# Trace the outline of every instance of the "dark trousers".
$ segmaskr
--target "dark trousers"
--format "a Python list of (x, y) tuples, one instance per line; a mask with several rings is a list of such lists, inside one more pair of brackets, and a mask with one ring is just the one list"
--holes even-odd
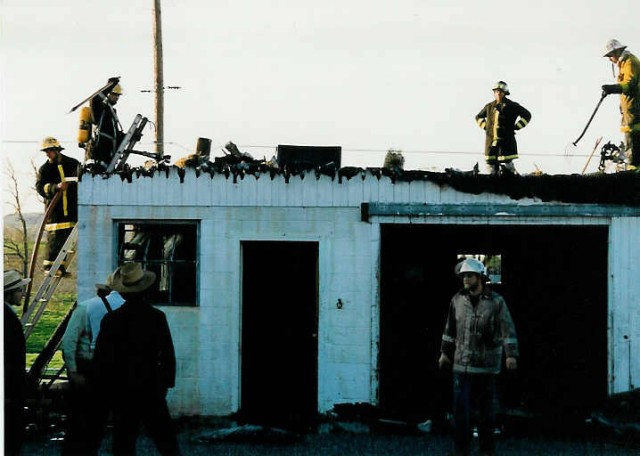
[(180, 454), (175, 431), (168, 409), (164, 395), (154, 394), (148, 391), (139, 391), (135, 393), (128, 393), (117, 398), (114, 403), (113, 416), (114, 420), (113, 439), (113, 452), (115, 456), (130, 456), (136, 454), (136, 443), (141, 426), (143, 424), (148, 434), (162, 456), (172, 456)]
[(97, 455), (104, 436), (108, 415), (108, 407), (103, 392), (97, 391), (88, 374), (88, 366), (81, 367), (84, 363), (79, 363), (79, 370), (88, 380), (84, 385), (71, 385), (69, 394), (67, 427), (62, 449), (62, 455)]
[(4, 413), (4, 455), (11, 456), (20, 454), (20, 449), (22, 445), (24, 434), (24, 424), (23, 411), (24, 403), (20, 401), (14, 401), (8, 400), (5, 396)]
[[(67, 229), (62, 229), (48, 232), (47, 243), (47, 247), (46, 258), (43, 263), (46, 269), (50, 268), (55, 260), (72, 230), (72, 228), (65, 228)], [(62, 264), (64, 268), (64, 261)]]
[(625, 134), (625, 146), (626, 152), (630, 153), (629, 163), (634, 166), (640, 168), (640, 131), (633, 131)]
[(491, 374), (469, 374), (453, 373), (453, 403), (454, 425), (454, 441), (456, 454), (465, 455), (470, 454), (473, 427), (474, 409), (478, 411), (477, 421), (480, 451), (490, 453), (494, 451), (495, 445), (493, 435), (495, 424), (496, 376)]

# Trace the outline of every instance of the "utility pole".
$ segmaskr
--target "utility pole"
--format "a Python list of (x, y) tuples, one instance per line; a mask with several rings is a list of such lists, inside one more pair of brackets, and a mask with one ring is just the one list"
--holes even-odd
[(162, 45), (161, 10), (161, 0), (154, 0), (154, 6), (153, 11), (154, 19), (153, 23), (154, 45), (154, 78), (155, 100), (155, 113), (156, 137), (155, 152), (161, 156), (164, 155), (164, 95), (163, 68)]

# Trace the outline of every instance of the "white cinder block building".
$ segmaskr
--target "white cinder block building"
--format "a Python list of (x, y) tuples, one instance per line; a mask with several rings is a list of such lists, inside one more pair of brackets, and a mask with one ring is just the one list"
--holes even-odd
[(83, 174), (79, 188), (78, 300), (92, 297), (95, 288), (121, 262), (137, 259), (158, 273), (159, 283), (151, 299), (168, 315), (178, 358), (178, 380), (168, 399), (174, 415), (228, 415), (240, 411), (254, 417), (306, 417), (331, 410), (335, 404), (364, 402), (378, 405), (388, 416), (423, 419), (445, 408), (449, 390), (436, 370), (442, 326), (449, 300), (459, 286), (452, 269), (460, 255), (478, 255), (490, 262), (496, 289), (506, 297), (519, 333), (521, 348), (520, 375), (507, 381), (511, 401), (532, 410), (589, 408), (608, 395), (640, 386), (640, 204), (628, 197), (623, 205), (602, 196), (615, 177), (603, 177), (601, 181), (558, 176), (501, 178), (409, 172), (400, 176), (379, 170), (343, 169), (334, 175), (309, 172), (298, 176), (266, 172), (251, 174), (207, 173), (173, 168), (151, 174), (103, 177)]

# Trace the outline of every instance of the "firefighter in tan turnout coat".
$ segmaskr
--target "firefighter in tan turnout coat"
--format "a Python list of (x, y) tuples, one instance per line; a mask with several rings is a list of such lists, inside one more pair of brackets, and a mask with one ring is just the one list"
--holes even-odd
[(504, 299), (486, 285), (487, 278), (484, 264), (475, 258), (467, 258), (458, 264), (457, 274), (462, 280), (463, 288), (452, 298), (442, 338), (441, 355), (438, 361), (440, 368), (453, 367), (453, 393), (454, 439), (456, 455), (469, 455), (472, 438), (472, 405), (477, 404), (479, 414), (478, 423), (479, 443), (481, 454), (494, 454), (493, 432), (495, 425), (496, 379), (501, 369), (503, 355), (506, 351), (506, 369), (513, 370), (517, 369), (518, 344), (514, 324)]

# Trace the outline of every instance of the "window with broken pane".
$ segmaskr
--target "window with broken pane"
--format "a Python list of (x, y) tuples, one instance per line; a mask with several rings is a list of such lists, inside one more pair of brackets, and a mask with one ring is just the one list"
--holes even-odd
[(128, 262), (141, 262), (144, 269), (156, 272), (156, 281), (149, 294), (149, 298), (152, 303), (158, 305), (181, 306), (195, 306), (197, 293), (197, 240), (198, 226), (197, 222), (134, 221), (130, 222), (118, 222), (117, 226), (118, 240), (118, 265)]

